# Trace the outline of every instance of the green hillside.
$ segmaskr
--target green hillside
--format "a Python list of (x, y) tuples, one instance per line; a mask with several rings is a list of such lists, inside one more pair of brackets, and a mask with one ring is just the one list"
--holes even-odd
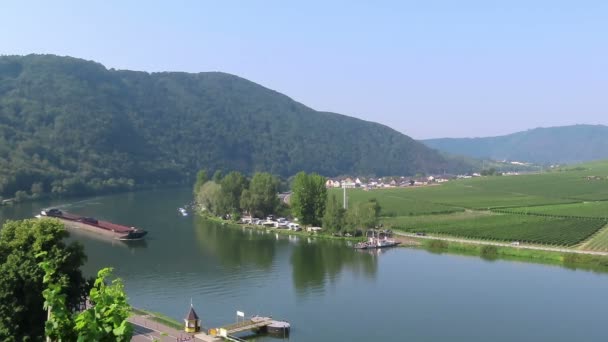
[(424, 140), (423, 143), (432, 148), (448, 153), (476, 158), (490, 158), (496, 160), (509, 160), (530, 162), (539, 164), (574, 163), (604, 159), (608, 158), (608, 126), (598, 125), (574, 125), (570, 126), (543, 128), (538, 128), (503, 136), (482, 138), (448, 138)]
[(203, 167), (211, 170), (266, 171), (283, 176), (290, 176), (302, 170), (332, 176), (343, 174), (389, 175), (407, 175), (419, 172), (466, 171), (470, 168), (465, 160), (448, 160), (437, 152), (388, 127), (338, 114), (315, 111), (281, 94), (236, 76), (217, 72), (191, 74), (176, 72), (153, 73), (109, 70), (100, 64), (75, 58), (46, 55), (0, 56), (0, 196), (11, 197), (19, 190), (35, 193), (76, 194), (116, 190), (147, 184), (191, 183), (194, 173)]

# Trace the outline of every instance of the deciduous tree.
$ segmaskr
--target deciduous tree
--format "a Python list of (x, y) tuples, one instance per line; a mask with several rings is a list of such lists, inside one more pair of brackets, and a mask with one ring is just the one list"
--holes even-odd
[(327, 203), (324, 216), (322, 221), (324, 229), (331, 232), (339, 232), (343, 229), (344, 225), (344, 219), (345, 209), (340, 206), (338, 202), (335, 194), (332, 194), (330, 198)]
[(325, 178), (317, 174), (313, 173), (309, 175), (304, 172), (301, 172), (296, 175), (292, 184), (292, 195), (290, 201), (293, 214), (299, 219), (302, 224), (309, 225), (320, 225), (323, 216), (325, 211), (325, 207), (327, 200), (327, 190), (325, 187)]
[(268, 173), (255, 173), (250, 184), (249, 190), (251, 205), (250, 203), (250, 208), (253, 214), (263, 217), (269, 214), (275, 213), (279, 204), (279, 199), (277, 195), (279, 184), (279, 180), (274, 176)]
[(35, 256), (45, 252), (43, 261), (52, 262), (55, 266), (57, 279), (64, 279), (64, 288), (63, 292), (66, 296), (65, 303), (69, 311), (73, 311), (78, 308), (87, 291), (86, 282), (81, 273), (79, 267), (83, 265), (86, 258), (81, 245), (74, 242), (67, 245), (64, 240), (68, 235), (61, 222), (55, 219), (33, 219), (21, 221), (8, 221), (0, 231), (0, 340), (7, 341), (41, 340), (44, 335), (44, 326), (46, 318), (46, 312), (43, 308), (43, 282), (44, 272), (37, 264), (42, 261)]

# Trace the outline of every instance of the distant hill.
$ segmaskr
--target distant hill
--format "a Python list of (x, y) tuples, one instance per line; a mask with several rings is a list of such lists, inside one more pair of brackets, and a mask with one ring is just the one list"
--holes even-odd
[(451, 154), (462, 155), (477, 158), (488, 158), (496, 160), (509, 160), (530, 162), (542, 164), (553, 163), (573, 163), (604, 159), (608, 159), (608, 127), (601, 125), (574, 125), (560, 127), (538, 128), (503, 136), (480, 138), (447, 138), (422, 140), (423, 143), (432, 148)]
[(49, 55), (0, 56), (0, 195), (7, 197), (20, 190), (32, 193), (80, 194), (124, 189), (140, 185), (190, 182), (198, 169), (251, 172), (264, 170), (283, 176), (290, 176), (302, 170), (330, 176), (344, 174), (405, 175), (420, 172), (456, 171), (471, 168), (464, 159), (452, 160), (416, 141), (388, 127), (338, 114), (315, 111), (279, 93), (237, 76), (216, 72), (197, 73), (169, 72), (151, 73), (108, 69), (97, 63), (74, 58)]

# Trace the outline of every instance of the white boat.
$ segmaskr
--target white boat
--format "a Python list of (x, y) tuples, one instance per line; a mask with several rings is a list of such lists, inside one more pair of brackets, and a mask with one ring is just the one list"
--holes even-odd
[(372, 236), (368, 238), (368, 241), (356, 243), (354, 247), (356, 249), (377, 249), (396, 246), (401, 243), (394, 240), (395, 239), (390, 239), (385, 236), (381, 238), (380, 237), (376, 237), (374, 231), (372, 231)]

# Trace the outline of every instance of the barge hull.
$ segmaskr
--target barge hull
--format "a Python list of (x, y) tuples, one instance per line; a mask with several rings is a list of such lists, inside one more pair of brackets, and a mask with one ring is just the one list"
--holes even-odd
[(85, 224), (81, 222), (74, 221), (62, 219), (61, 218), (53, 217), (62, 221), (67, 228), (82, 230), (104, 236), (119, 240), (136, 240), (128, 238), (128, 233), (121, 232), (117, 232), (109, 230), (102, 229)]

